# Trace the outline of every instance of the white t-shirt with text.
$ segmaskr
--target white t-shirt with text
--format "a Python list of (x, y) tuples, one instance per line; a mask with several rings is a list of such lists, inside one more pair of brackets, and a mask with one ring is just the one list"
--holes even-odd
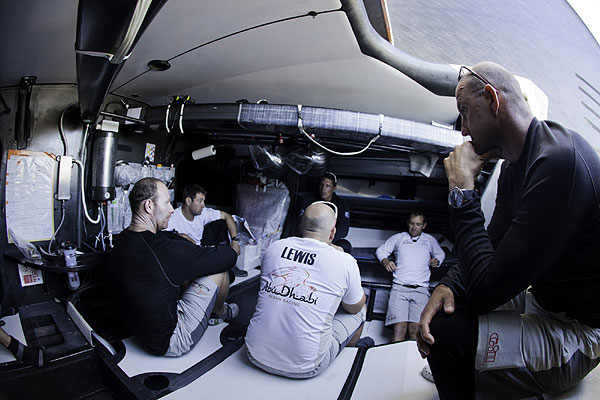
[(262, 258), (260, 287), (256, 309), (249, 325), (246, 337), (246, 345), (251, 355), (262, 364), (286, 372), (304, 372), (312, 370), (323, 358), (328, 349), (332, 332), (332, 320), (341, 302), (348, 304), (355, 304), (361, 301), (364, 293), (357, 263), (352, 256), (315, 239), (291, 237), (274, 242), (265, 252)]

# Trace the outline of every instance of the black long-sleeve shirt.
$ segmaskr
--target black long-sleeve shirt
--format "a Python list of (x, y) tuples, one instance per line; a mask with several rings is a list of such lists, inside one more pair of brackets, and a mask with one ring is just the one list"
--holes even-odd
[(549, 121), (539, 121), (534, 118), (528, 130), (525, 146), (518, 160), (504, 167), (499, 179), (496, 206), (489, 226), (486, 232), (478, 198), (457, 209), (451, 209), (451, 220), (456, 240), (455, 244), (459, 262), (440, 282), (449, 286), (458, 298), (464, 301), (479, 313), (486, 313), (501, 305), (529, 287), (541, 306), (552, 312), (566, 312), (568, 316), (593, 327), (600, 327), (600, 159), (592, 147), (578, 134)]
[(177, 301), (179, 297), (179, 286), (189, 280), (226, 271), (232, 267), (236, 259), (236, 252), (229, 245), (202, 247), (194, 244), (172, 232), (160, 231), (155, 234), (149, 231), (137, 232), (126, 230), (118, 235), (115, 246), (111, 254), (107, 270), (107, 277), (114, 300), (123, 322), (149, 351), (162, 356), (168, 349), (170, 338), (177, 324)]

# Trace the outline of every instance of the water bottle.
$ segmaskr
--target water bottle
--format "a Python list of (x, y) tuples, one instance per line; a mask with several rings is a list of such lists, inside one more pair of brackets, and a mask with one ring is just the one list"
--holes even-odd
[[(64, 242), (62, 245), (64, 257), (65, 257), (65, 263), (68, 268), (76, 267), (76, 247), (69, 242)], [(80, 286), (80, 282), (79, 277), (77, 272), (68, 272), (68, 285), (70, 290), (77, 290)]]

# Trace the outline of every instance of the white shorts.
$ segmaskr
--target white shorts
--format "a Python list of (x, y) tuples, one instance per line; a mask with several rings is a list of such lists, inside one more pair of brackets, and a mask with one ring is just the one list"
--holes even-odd
[(393, 284), (390, 294), (386, 316), (385, 326), (403, 322), (407, 322), (418, 323), (422, 312), (429, 299), (429, 291), (427, 287), (410, 288), (397, 284)]
[(177, 303), (177, 324), (170, 339), (170, 343), (165, 356), (176, 357), (183, 355), (193, 348), (203, 335), (207, 328), (210, 315), (214, 307), (218, 291), (218, 285), (207, 277), (204, 277), (193, 280)]
[(314, 377), (322, 372), (330, 365), (340, 352), (349, 342), (358, 329), (362, 326), (366, 317), (366, 307), (363, 307), (359, 313), (355, 314), (348, 313), (341, 308), (334, 316), (332, 324), (332, 332), (329, 349), (321, 360), (317, 364), (314, 369), (305, 372), (295, 373), (279, 370), (265, 365), (253, 358), (248, 350), (247, 353), (249, 360), (258, 367), (270, 373), (291, 378), (301, 379)]
[(538, 393), (554, 393), (566, 390), (579, 381), (600, 362), (600, 329), (593, 328), (566, 317), (565, 313), (554, 313), (544, 310), (537, 302), (531, 292), (523, 292), (512, 300), (493, 312), (479, 316), (479, 333), (475, 368), (481, 372), (477, 386), (478, 398), (496, 398), (503, 386), (512, 387), (518, 386)]

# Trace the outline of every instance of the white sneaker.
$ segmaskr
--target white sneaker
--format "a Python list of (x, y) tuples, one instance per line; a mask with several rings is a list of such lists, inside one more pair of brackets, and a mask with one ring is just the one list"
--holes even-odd
[(434, 378), (433, 376), (429, 365), (427, 365), (422, 369), (421, 374), (425, 379), (433, 383), (434, 383)]
[(239, 315), (239, 306), (234, 303), (224, 303), (224, 311), (223, 315), (219, 316), (213, 313), (210, 318), (208, 322), (209, 326), (214, 326), (219, 324), (223, 322), (229, 322)]

